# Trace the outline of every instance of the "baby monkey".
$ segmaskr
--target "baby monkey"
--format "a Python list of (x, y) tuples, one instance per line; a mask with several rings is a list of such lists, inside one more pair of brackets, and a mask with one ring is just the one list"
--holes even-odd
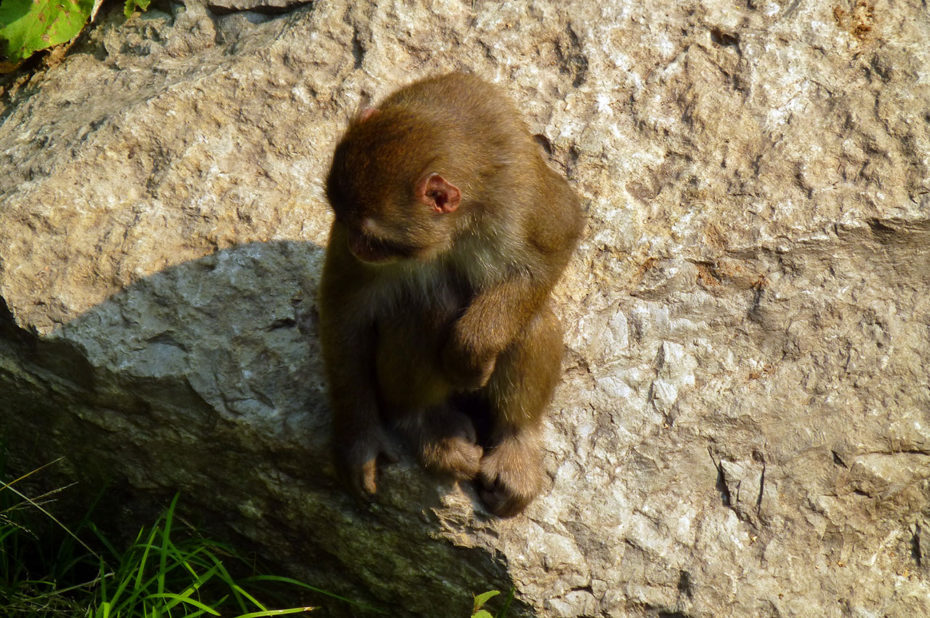
[(320, 287), (320, 333), (334, 416), (334, 440), (338, 467), (353, 489), (362, 494), (375, 494), (378, 459), (397, 460), (388, 425), (407, 437), (426, 468), (461, 479), (475, 479), (481, 498), (494, 514), (511, 517), (524, 509), (540, 491), (544, 480), (539, 441), (541, 420), (559, 378), (563, 345), (560, 325), (550, 306), (550, 293), (574, 249), (584, 223), (578, 199), (565, 180), (548, 167), (512, 104), (499, 89), (471, 75), (455, 73), (409, 84), (353, 120), (337, 146), (325, 186), (334, 215)]

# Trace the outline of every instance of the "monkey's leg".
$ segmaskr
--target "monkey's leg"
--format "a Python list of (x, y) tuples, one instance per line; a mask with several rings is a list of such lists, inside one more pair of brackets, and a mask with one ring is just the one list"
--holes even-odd
[(450, 475), (458, 479), (467, 480), (475, 478), (478, 473), (483, 450), (476, 442), (476, 434), (472, 421), (464, 414), (444, 404), (396, 417), (395, 424), (402, 433), (406, 435), (412, 444), (422, 464), (431, 471)]
[(422, 464), (432, 471), (462, 479), (472, 479), (477, 475), (483, 450), (477, 443), (474, 425), (467, 415), (447, 404), (453, 389), (436, 365), (436, 329), (422, 327), (427, 320), (414, 313), (412, 318), (402, 315), (383, 325), (378, 367), (378, 377), (381, 399), (385, 416), (408, 439)]
[(496, 367), (487, 387), (492, 417), (491, 447), (480, 462), (479, 493), (490, 510), (500, 517), (509, 517), (521, 512), (541, 490), (543, 483), (543, 472), (539, 440), (541, 420), (561, 373), (561, 359), (563, 347), (561, 328), (557, 318), (547, 306), (525, 328), (521, 336), (498, 357)]

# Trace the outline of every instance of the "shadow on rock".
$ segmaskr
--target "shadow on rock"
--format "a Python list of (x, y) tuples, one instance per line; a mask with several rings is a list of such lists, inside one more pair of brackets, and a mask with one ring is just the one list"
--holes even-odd
[(481, 591), (505, 579), (502, 569), (480, 550), (459, 548), (435, 538), (438, 524), (434, 511), (445, 488), (406, 463), (389, 469), (379, 503), (362, 509), (336, 483), (330, 455), (330, 422), (316, 328), (315, 301), (323, 250), (309, 243), (273, 242), (238, 246), (163, 270), (122, 290), (45, 338), (18, 328), (5, 304), (0, 310), (0, 388), (10, 394), (0, 425), (14, 459), (24, 469), (64, 455), (69, 467), (65, 475), (88, 485), (107, 484), (125, 500), (116, 528), (131, 535), (152, 517), (160, 502), (179, 490), (188, 515), (209, 530), (256, 552), (275, 568), (352, 598), (388, 607), (397, 615), (430, 613), (432, 593), (448, 599), (448, 581), (462, 596), (464, 616), (470, 600), (464, 590)]

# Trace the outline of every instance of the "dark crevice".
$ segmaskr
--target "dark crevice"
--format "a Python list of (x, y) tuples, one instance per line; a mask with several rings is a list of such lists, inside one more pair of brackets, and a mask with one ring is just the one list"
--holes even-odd
[(354, 69), (359, 70), (362, 66), (366, 50), (362, 44), (357, 28), (353, 33), (352, 40), (352, 52), (354, 59)]
[(761, 323), (763, 318), (761, 311), (761, 304), (764, 294), (764, 285), (760, 285), (753, 286), (753, 296), (752, 303), (748, 312), (748, 317), (755, 322)]
[(723, 505), (727, 507), (731, 507), (733, 502), (731, 493), (725, 481), (725, 477), (721, 463), (713, 457), (711, 452), (711, 458), (717, 471), (717, 475), (715, 485), (716, 490), (719, 492)]
[(178, 342), (172, 334), (168, 332), (163, 332), (145, 339), (146, 343), (153, 344), (158, 344), (176, 347), (183, 351), (188, 352), (187, 348), (182, 343)]
[(881, 242), (888, 242), (894, 239), (898, 234), (898, 230), (877, 218), (872, 218), (867, 220), (869, 226), (873, 235)]
[(546, 153), (546, 154), (551, 156), (553, 150), (551, 142), (545, 134), (539, 133), (533, 135), (534, 140), (539, 144)]
[(683, 594), (690, 599), (693, 595), (693, 584), (689, 571), (681, 570), (679, 576), (679, 580), (677, 586), (679, 593)]
[(910, 544), (911, 556), (918, 567), (922, 567), (922, 552), (920, 540), (921, 527), (919, 523), (916, 523), (913, 535), (912, 535)]
[(269, 331), (285, 328), (292, 328), (297, 326), (297, 321), (293, 318), (283, 318), (274, 321), (267, 329)]
[(710, 31), (711, 38), (714, 43), (721, 46), (737, 46), (739, 43), (739, 34), (725, 32), (718, 28), (712, 28)]
[(756, 502), (757, 515), (761, 510), (764, 491), (765, 483), (766, 466), (764, 462), (762, 464), (762, 469), (760, 479), (759, 491)]
[(562, 65), (560, 69), (562, 73), (567, 73), (571, 75), (573, 80), (573, 86), (577, 88), (585, 82), (588, 69), (588, 61), (583, 52), (581, 43), (579, 37), (570, 26), (567, 30), (567, 42), (559, 42), (556, 48), (556, 52)]

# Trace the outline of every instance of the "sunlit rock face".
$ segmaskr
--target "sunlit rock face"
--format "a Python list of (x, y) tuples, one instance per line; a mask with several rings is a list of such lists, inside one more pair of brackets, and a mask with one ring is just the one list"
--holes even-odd
[[(0, 427), (14, 464), (24, 470), (65, 455), (64, 472), (90, 497), (103, 479), (123, 488), (127, 529), (138, 530), (131, 505), (153, 504), (180, 489), (188, 514), (251, 546), (278, 569), (398, 615), (435, 615), (437, 606), (467, 616), (471, 592), (515, 587), (517, 614), (546, 616), (711, 615), (930, 615), (930, 194), (930, 14), (918, 1), (906, 2), (662, 2), (374, 2), (320, 2), (280, 15), (213, 12), (195, 3), (134, 18), (107, 15), (55, 66), (6, 82), (0, 108)], [(387, 467), (374, 505), (357, 505), (336, 484), (329, 456), (329, 417), (317, 343), (314, 298), (330, 217), (321, 185), (333, 146), (348, 119), (405, 82), (449, 70), (473, 71), (506, 87), (551, 160), (582, 196), (588, 222), (583, 241), (555, 295), (566, 333), (565, 373), (546, 425), (548, 488), (521, 516), (503, 521), (485, 514), (472, 489), (428, 476), (410, 461)]]

